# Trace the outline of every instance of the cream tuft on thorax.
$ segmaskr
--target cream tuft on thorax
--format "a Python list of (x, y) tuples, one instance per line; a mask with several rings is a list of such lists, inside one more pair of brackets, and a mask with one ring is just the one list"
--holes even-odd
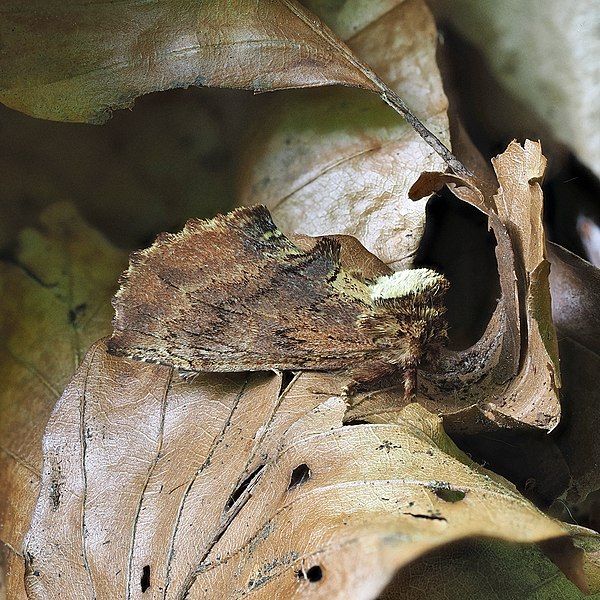
[(399, 298), (407, 296), (411, 294), (417, 295), (429, 292), (434, 292), (440, 289), (444, 289), (447, 284), (445, 278), (440, 274), (430, 269), (424, 268), (410, 269), (399, 271), (389, 275), (379, 277), (375, 282), (369, 286), (372, 301)]

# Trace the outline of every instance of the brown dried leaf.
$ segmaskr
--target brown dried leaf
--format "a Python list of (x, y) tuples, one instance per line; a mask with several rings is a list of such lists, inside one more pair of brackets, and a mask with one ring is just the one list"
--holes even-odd
[(2, 496), (0, 504), (0, 539), (9, 556), (7, 571), (7, 587), (13, 595), (22, 585), (22, 579), (18, 574), (23, 535), (28, 527), (38, 490), (42, 461), (40, 440), (53, 406), (90, 344), (110, 329), (110, 297), (114, 291), (115, 280), (125, 261), (125, 256), (84, 223), (69, 204), (56, 204), (41, 214), (39, 229), (25, 229), (20, 235), (20, 246), (14, 257), (0, 262), (0, 286), (2, 290), (2, 319), (0, 323), (0, 378), (3, 383), (0, 395), (0, 485)]
[[(558, 355), (552, 316), (542, 221), (542, 195), (539, 183), (545, 163), (538, 143), (527, 141), (523, 147), (514, 142), (493, 163), (500, 187), (493, 199), (484, 194), (487, 186), (446, 174), (426, 174), (416, 183), (413, 193), (423, 195), (449, 182), (456, 196), (486, 212), (497, 240), (496, 252), (502, 295), (484, 336), (472, 347), (464, 351), (446, 353), (435, 367), (431, 367), (423, 379), (423, 404), (431, 410), (439, 410), (440, 403), (445, 402), (443, 410), (447, 424), (454, 430), (467, 433), (479, 430), (484, 426), (505, 427), (533, 427), (552, 431), (560, 419)], [(390, 398), (382, 393), (363, 399), (353, 408), (356, 419), (394, 410)]]
[(129, 106), (136, 97), (150, 92), (192, 85), (244, 88), (263, 91), (284, 88), (339, 84), (378, 89), (348, 50), (316, 19), (294, 0), (269, 0), (256, 3), (246, 0), (201, 2), (192, 4), (178, 0), (141, 6), (137, 3), (73, 2), (51, 2), (39, 0), (25, 4), (10, 2), (3, 12), (0, 99), (9, 106), (37, 117), (80, 122), (103, 122), (112, 109)]
[(43, 483), (27, 541), (27, 588), (31, 598), (98, 597), (232, 598), (250, 594), (259, 598), (289, 598), (295, 594), (321, 598), (372, 598), (383, 589), (395, 572), (422, 554), (454, 540), (485, 536), (530, 543), (566, 535), (563, 527), (534, 508), (507, 483), (468, 460), (444, 434), (440, 420), (416, 404), (406, 406), (390, 424), (342, 425), (346, 405), (338, 395), (344, 382), (332, 375), (302, 374), (286, 386), (276, 374), (220, 376), (201, 374), (193, 382), (181, 380), (168, 368), (110, 356), (101, 341), (93, 347), (55, 409), (45, 434)]
[(520, 300), (526, 321), (520, 324), (526, 332), (526, 347), (521, 358), (521, 368), (518, 381), (511, 391), (516, 394), (529, 396), (529, 403), (534, 411), (539, 411), (539, 418), (548, 422), (551, 427), (557, 424), (560, 411), (558, 400), (558, 390), (561, 386), (557, 339), (552, 317), (551, 299), (548, 279), (550, 266), (546, 258), (545, 237), (542, 220), (543, 196), (540, 185), (546, 166), (546, 160), (542, 153), (540, 144), (527, 140), (523, 146), (515, 142), (510, 144), (505, 152), (492, 161), (500, 186), (499, 191), (494, 197), (499, 217), (508, 230), (515, 254), (516, 276), (522, 287), (516, 290), (524, 297)]
[[(385, 262), (397, 268), (410, 266), (424, 229), (426, 200), (410, 202), (407, 190), (422, 171), (444, 169), (443, 162), (404, 121), (399, 119), (376, 98), (351, 90), (329, 89), (309, 92), (291, 92), (265, 108), (265, 118), (259, 118), (260, 129), (251, 139), (240, 189), (241, 204), (267, 204), (282, 231), (319, 235), (340, 233), (352, 235)], [(323, 16), (359, 57), (366, 60), (408, 104), (418, 109), (418, 115), (430, 129), (448, 145), (449, 141), (447, 103), (435, 58), (438, 31), (423, 0), (412, 0), (362, 3), (360, 11), (345, 5), (332, 11), (331, 3), (316, 0), (309, 3), (312, 10)]]

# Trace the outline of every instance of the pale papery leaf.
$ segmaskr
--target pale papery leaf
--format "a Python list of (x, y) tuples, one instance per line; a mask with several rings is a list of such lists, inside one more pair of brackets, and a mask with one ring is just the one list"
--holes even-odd
[(192, 382), (179, 379), (170, 368), (109, 356), (101, 341), (93, 347), (55, 409), (45, 434), (43, 483), (26, 544), (28, 594), (33, 598), (98, 597), (232, 598), (249, 595), (259, 598), (288, 598), (298, 593), (314, 598), (374, 598), (397, 571), (427, 551), (456, 540), (484, 535), (528, 543), (565, 536), (564, 527), (535, 509), (504, 480), (485, 471), (460, 452), (443, 432), (441, 420), (416, 404), (406, 406), (390, 424), (343, 425), (346, 403), (338, 396), (345, 381), (334, 375), (304, 374), (285, 386), (276, 374), (200, 375)]
[[(408, 197), (408, 189), (423, 170), (444, 169), (443, 162), (406, 123), (398, 119), (375, 98), (350, 90), (330, 89), (317, 92), (291, 92), (264, 110), (268, 118), (260, 119), (261, 128), (250, 140), (245, 167), (241, 178), (240, 199), (242, 204), (262, 203), (268, 206), (282, 231), (318, 235), (340, 233), (355, 236), (368, 249), (394, 268), (405, 268), (411, 265), (425, 226), (425, 200), (413, 203)], [(329, 3), (318, 1), (309, 2), (310, 8), (322, 16), (356, 53), (365, 60), (412, 106), (417, 107), (419, 117), (444, 143), (449, 144), (447, 102), (436, 61), (437, 30), (425, 3), (420, 0), (366, 3), (358, 13), (351, 11), (347, 2), (333, 10)]]
[[(518, 114), (524, 110), (516, 105), (521, 103), (537, 116), (555, 139), (567, 146), (598, 176), (600, 172), (600, 137), (597, 126), (600, 97), (600, 71), (597, 59), (600, 43), (597, 31), (600, 24), (599, 12), (593, 0), (575, 0), (569, 3), (568, 9), (558, 0), (551, 0), (542, 3), (510, 1), (489, 3), (476, 0), (430, 0), (430, 5), (439, 19), (448, 22), (482, 54), (489, 69), (517, 102), (513, 104), (516, 113), (498, 114), (499, 118), (506, 117), (505, 128), (509, 128), (508, 135), (513, 135), (516, 120), (520, 127), (527, 127), (529, 123), (518, 123), (524, 116)], [(487, 93), (488, 89), (480, 89), (480, 93)]]

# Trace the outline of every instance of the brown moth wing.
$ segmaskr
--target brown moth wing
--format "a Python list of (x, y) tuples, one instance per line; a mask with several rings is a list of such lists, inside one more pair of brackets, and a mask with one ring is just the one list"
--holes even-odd
[(208, 221), (190, 220), (179, 234), (161, 234), (150, 248), (132, 255), (129, 269), (122, 278), (122, 285), (113, 302), (115, 309), (114, 332), (108, 343), (110, 352), (192, 371), (228, 371), (286, 369), (336, 370), (381, 356), (381, 351), (369, 335), (356, 326), (358, 317), (371, 311), (368, 287), (342, 270), (339, 261), (339, 243), (330, 238), (323, 238), (309, 251), (302, 251), (277, 229), (264, 206), (241, 208)]

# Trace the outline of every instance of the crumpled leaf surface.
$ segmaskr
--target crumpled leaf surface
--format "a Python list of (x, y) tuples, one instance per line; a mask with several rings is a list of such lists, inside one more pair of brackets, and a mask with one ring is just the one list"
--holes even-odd
[[(317, 235), (337, 233), (353, 235), (368, 249), (394, 268), (410, 267), (424, 229), (426, 200), (410, 202), (407, 191), (423, 170), (444, 169), (444, 163), (416, 133), (375, 97), (357, 91), (334, 89), (290, 92), (265, 107), (265, 118), (259, 118), (260, 128), (250, 139), (244, 172), (240, 178), (240, 200), (242, 204), (265, 204), (270, 209), (277, 224), (283, 231)], [(314, 0), (306, 4), (340, 35), (355, 53), (370, 64), (409, 105), (418, 109), (418, 116), (445, 144), (449, 145), (447, 102), (435, 58), (437, 33), (431, 14), (422, 0), (401, 0), (360, 3), (360, 11), (355, 2), (335, 3)]]
[[(497, 240), (496, 254), (502, 295), (484, 335), (474, 346), (463, 351), (444, 353), (438, 364), (429, 366), (422, 380), (422, 394), (419, 399), (428, 409), (442, 412), (449, 427), (458, 433), (471, 433), (486, 427), (534, 427), (551, 431), (558, 423), (561, 414), (557, 390), (560, 383), (556, 337), (552, 320), (548, 275), (549, 267), (545, 257), (542, 217), (542, 193), (538, 182), (543, 174), (545, 163), (539, 143), (527, 141), (523, 147), (514, 141), (493, 163), (500, 188), (492, 199), (487, 193), (488, 186), (482, 184), (480, 188), (471, 181), (440, 173), (425, 173), (413, 187), (412, 193), (417, 197), (429, 194), (446, 182), (450, 183), (458, 197), (474, 205), (486, 213)], [(390, 400), (385, 392), (372, 394), (353, 406), (353, 415), (358, 419), (392, 410)]]
[(567, 4), (558, 0), (552, 0), (541, 3), (510, 0), (503, 2), (481, 2), (477, 0), (432, 0), (431, 5), (439, 18), (446, 19), (463, 35), (482, 52), (494, 74), (504, 86), (540, 118), (559, 141), (571, 148), (577, 155), (596, 175), (600, 175), (600, 136), (597, 125), (600, 100), (600, 69), (597, 58), (600, 47), (597, 31), (600, 24), (600, 14), (595, 3), (589, 0), (576, 0)]
[(565, 535), (565, 529), (526, 502), (510, 484), (473, 463), (454, 446), (441, 427), (441, 420), (418, 405), (408, 405), (388, 423), (344, 425), (345, 402), (338, 396), (345, 382), (335, 375), (308, 373), (294, 378), (286, 387), (277, 374), (199, 375), (193, 382), (182, 380), (169, 368), (107, 355), (102, 341), (94, 345), (58, 403), (46, 431), (41, 492), (26, 543), (28, 593), (34, 598), (99, 597), (233, 598), (249, 595), (260, 598), (282, 597), (371, 598), (383, 589), (397, 570), (425, 552), (454, 540), (480, 535), (530, 543)]
[(109, 300), (116, 286), (116, 279), (126, 262), (125, 255), (108, 244), (104, 238), (84, 223), (69, 205), (60, 202), (41, 213), (39, 229), (24, 229), (20, 236), (20, 245), (14, 257), (0, 261), (0, 286), (2, 290), (2, 319), (0, 323), (0, 378), (3, 383), (0, 394), (0, 482), (3, 497), (0, 503), (0, 538), (7, 561), (4, 567), (8, 598), (18, 598), (23, 589), (21, 548), (23, 536), (28, 527), (38, 491), (42, 463), (41, 438), (52, 408), (91, 343), (109, 331), (111, 312)]
[(0, 55), (0, 100), (8, 106), (34, 116), (64, 121), (103, 122), (113, 109), (130, 105), (136, 97), (150, 92), (193, 85), (241, 88), (264, 91), (283, 88), (343, 84), (379, 91), (371, 78), (347, 49), (312, 15), (294, 0), (266, 0), (259, 2), (244, 0), (191, 3), (179, 0), (157, 3), (121, 2), (117, 3), (38, 0), (30, 3), (10, 2), (3, 9), (2, 35), (3, 49)]

